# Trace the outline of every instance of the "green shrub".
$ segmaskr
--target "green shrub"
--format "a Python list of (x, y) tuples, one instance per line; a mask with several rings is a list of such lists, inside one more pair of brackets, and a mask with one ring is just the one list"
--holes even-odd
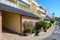
[(29, 27), (25, 29), (24, 32), (25, 33), (32, 33), (33, 29), (32, 27)]
[(50, 22), (53, 23), (55, 22), (55, 18), (51, 18)]
[(43, 24), (43, 20), (41, 19), (40, 18), (38, 22), (36, 22), (36, 30), (40, 30)]
[(43, 22), (43, 27), (46, 29), (50, 26), (48, 22), (44, 21)]
[(43, 20), (39, 20), (39, 26), (47, 29), (50, 25), (49, 24), (47, 21)]
[(36, 22), (36, 30), (40, 30), (41, 28), (41, 24), (40, 26), (39, 22)]
[(49, 23), (49, 27), (46, 29), (49, 29), (52, 25), (52, 23)]
[(36, 29), (38, 30), (42, 28), (43, 26), (44, 30), (45, 30), (51, 27), (52, 23), (48, 23), (47, 21), (43, 20), (39, 20), (36, 25), (37, 28)]
[(41, 27), (43, 27), (44, 20), (39, 20), (38, 22)]
[(52, 26), (52, 23), (49, 23), (50, 27)]

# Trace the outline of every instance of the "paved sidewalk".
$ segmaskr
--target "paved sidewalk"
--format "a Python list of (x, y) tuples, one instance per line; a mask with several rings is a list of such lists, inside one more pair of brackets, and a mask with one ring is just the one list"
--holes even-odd
[(48, 32), (41, 32), (40, 31), (39, 36), (34, 36), (34, 34), (27, 36), (22, 36), (15, 34), (7, 33), (3, 33), (3, 38), (1, 39), (6, 40), (36, 40), (41, 39), (47, 37), (52, 34), (53, 30), (54, 32), (54, 27), (51, 27), (51, 28), (46, 31)]
[(48, 32), (44, 32), (40, 33), (40, 37), (39, 35), (40, 38), (37, 39), (41, 39), (40, 40), (49, 36), (53, 33), (54, 29), (53, 25), (51, 28), (46, 31)]

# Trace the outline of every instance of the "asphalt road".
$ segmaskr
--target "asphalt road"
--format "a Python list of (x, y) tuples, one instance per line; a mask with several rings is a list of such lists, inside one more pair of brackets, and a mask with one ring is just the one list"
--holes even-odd
[(46, 38), (45, 38), (41, 40), (60, 40), (60, 26), (56, 25), (55, 26), (54, 30), (52, 34)]

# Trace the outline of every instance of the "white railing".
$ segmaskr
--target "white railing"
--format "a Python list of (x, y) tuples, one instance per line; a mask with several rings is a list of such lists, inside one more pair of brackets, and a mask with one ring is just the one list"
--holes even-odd
[(28, 1), (24, 0), (21, 1), (23, 1), (30, 5), (31, 5)]
[(7, 0), (0, 0), (0, 4), (1, 3), (11, 6), (18, 8), (18, 5), (14, 3), (10, 2)]
[(39, 4), (34, 1), (32, 1), (35, 5), (40, 6)]
[(37, 7), (37, 9), (44, 13), (46, 12), (44, 10)]
[(24, 9), (23, 7), (21, 8), (18, 7), (18, 5), (7, 0), (0, 0), (0, 4), (1, 3), (14, 7), (28, 12), (30, 11)]

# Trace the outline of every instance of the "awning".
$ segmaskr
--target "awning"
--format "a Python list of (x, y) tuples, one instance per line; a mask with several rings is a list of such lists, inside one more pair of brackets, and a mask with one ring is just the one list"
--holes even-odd
[(10, 11), (16, 13), (23, 15), (29, 16), (32, 17), (39, 19), (40, 18), (36, 15), (30, 12), (29, 12), (16, 8), (13, 7), (5, 4), (0, 3), (0, 10), (5, 10)]

